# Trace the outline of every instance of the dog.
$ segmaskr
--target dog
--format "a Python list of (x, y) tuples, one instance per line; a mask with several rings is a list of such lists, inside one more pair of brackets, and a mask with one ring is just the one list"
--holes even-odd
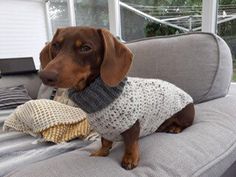
[(38, 74), (44, 84), (54, 87), (63, 88), (69, 88), (69, 97), (83, 109), (88, 114), (88, 118), (91, 125), (97, 132), (101, 134), (101, 148), (96, 151), (91, 153), (91, 156), (106, 156), (108, 155), (114, 141), (124, 140), (125, 150), (121, 164), (123, 168), (130, 170), (137, 167), (140, 159), (139, 144), (139, 137), (148, 135), (155, 132), (179, 133), (188, 127), (192, 125), (195, 112), (192, 98), (182, 90), (170, 83), (157, 79), (150, 79), (132, 78), (126, 76), (132, 63), (133, 54), (125, 45), (120, 42), (106, 29), (98, 29), (87, 27), (68, 27), (57, 30), (51, 42), (46, 45), (42, 50), (40, 54), (40, 60), (42, 69)]

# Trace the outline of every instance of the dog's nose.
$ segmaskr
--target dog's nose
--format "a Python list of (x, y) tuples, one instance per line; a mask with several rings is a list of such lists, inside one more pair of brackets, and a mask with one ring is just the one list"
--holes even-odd
[(42, 81), (45, 85), (54, 86), (58, 80), (58, 72), (54, 71), (40, 71), (39, 73), (39, 77), (40, 77)]

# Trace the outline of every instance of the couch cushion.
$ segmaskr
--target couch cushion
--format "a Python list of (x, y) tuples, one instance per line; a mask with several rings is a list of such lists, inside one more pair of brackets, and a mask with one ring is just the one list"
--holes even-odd
[(198, 103), (224, 96), (227, 94), (232, 74), (232, 59), (229, 47), (227, 45), (221, 38), (213, 34), (203, 33), (192, 33), (188, 34), (167, 37), (153, 38), (150, 39), (137, 41), (127, 44), (134, 54), (135, 56), (133, 61), (133, 65), (128, 75), (149, 78), (159, 78), (175, 84), (190, 94), (196, 103)]
[(220, 177), (226, 170), (236, 159), (236, 117), (235, 119), (236, 96), (230, 96), (203, 103), (196, 105), (196, 117), (193, 125), (180, 134), (171, 134), (161, 133), (155, 134), (142, 138), (140, 142), (141, 157), (139, 166), (133, 170), (129, 171), (125, 170), (119, 165), (122, 158), (123, 150), (123, 146), (120, 142), (113, 148), (109, 157), (89, 157), (90, 152), (97, 148), (100, 143), (100, 141), (82, 149), (73, 151), (44, 161), (33, 164), (21, 170), (18, 170), (7, 175), (13, 177), (31, 176), (38, 177), (51, 177), (55, 176), (66, 177), (84, 177), (88, 176), (105, 177), (115, 177), (119, 176), (128, 177), (142, 176), (157, 177), (195, 177), (199, 176), (204, 177)]

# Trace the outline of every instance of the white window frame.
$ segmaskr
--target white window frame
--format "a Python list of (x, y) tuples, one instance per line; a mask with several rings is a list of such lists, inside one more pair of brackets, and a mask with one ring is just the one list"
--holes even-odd
[(75, 11), (74, 0), (67, 0), (68, 6), (69, 17), (70, 21), (70, 25), (72, 26), (76, 26), (76, 22)]
[(202, 32), (205, 32), (216, 33), (217, 25), (217, 18), (218, 4), (218, 0), (203, 0), (202, 5)]
[(52, 31), (52, 25), (50, 20), (49, 11), (49, 0), (45, 0), (45, 4), (44, 9), (45, 7), (44, 11), (45, 9), (45, 16), (46, 20), (45, 18), (47, 29), (47, 40), (50, 41), (51, 40), (53, 35), (52, 33), (53, 29)]
[(109, 22), (109, 27), (112, 34), (121, 38), (121, 24), (120, 7), (119, 0), (108, 0), (108, 6)]

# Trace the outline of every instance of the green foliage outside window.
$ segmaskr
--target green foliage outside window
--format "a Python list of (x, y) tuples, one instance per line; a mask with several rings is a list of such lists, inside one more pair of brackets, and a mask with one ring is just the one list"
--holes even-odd
[[(120, 0), (134, 7), (141, 7), (138, 9), (146, 13), (159, 19), (168, 18), (196, 15), (201, 15), (201, 10), (202, 0), (147, 0)], [(139, 16), (134, 13), (127, 10), (121, 7), (122, 27), (122, 35), (124, 40), (130, 40), (142, 37), (162, 36), (167, 35), (171, 35), (185, 32), (179, 29), (151, 21)], [(188, 28), (189, 24), (188, 18), (183, 20), (177, 21), (176, 25), (181, 24), (183, 27)], [(193, 28), (197, 26), (193, 23)], [(143, 9), (142, 7), (148, 7)], [(137, 25), (140, 28), (136, 28)], [(200, 25), (198, 24), (197, 28)]]
[[(233, 66), (234, 70), (233, 75), (233, 81), (236, 81), (236, 19), (233, 20), (218, 24), (218, 32), (217, 30), (218, 35), (222, 37), (228, 44), (231, 50), (233, 58)], [(224, 9), (221, 10), (221, 11), (225, 10), (226, 13), (231, 14), (235, 14), (236, 12), (236, 0), (219, 0), (219, 5), (223, 7)], [(218, 12), (221, 14), (222, 14), (222, 12)]]
[(165, 25), (152, 22), (149, 22), (145, 27), (144, 32), (145, 30), (145, 36), (148, 37), (156, 36), (171, 35), (176, 34), (181, 32), (182, 31), (175, 28)]
[[(126, 10), (121, 8), (122, 22), (122, 35), (124, 40), (130, 40), (145, 37), (159, 36), (172, 35), (178, 33), (183, 33), (184, 31), (165, 25), (148, 20), (142, 17), (137, 17), (137, 15)], [(162, 20), (163, 16), (170, 18), (171, 16), (176, 17), (196, 15), (201, 15), (202, 0), (141, 0), (120, 0), (131, 5), (137, 5), (150, 6), (154, 7), (154, 10), (149, 12), (149, 15), (155, 14), (155, 18), (156, 17)], [(231, 49), (233, 58), (234, 73), (233, 80), (236, 81), (236, 19), (228, 21), (218, 24), (217, 33), (220, 36), (226, 41)], [(219, 9), (218, 14), (223, 16), (223, 13), (229, 14), (236, 14), (236, 0), (219, 0)], [(183, 27), (188, 28), (189, 21), (186, 18), (184, 23), (180, 21), (180, 23)], [(199, 27), (193, 23), (192, 28)], [(179, 6), (181, 11), (174, 11), (176, 8), (177, 10)], [(178, 25), (178, 21), (174, 22)]]

